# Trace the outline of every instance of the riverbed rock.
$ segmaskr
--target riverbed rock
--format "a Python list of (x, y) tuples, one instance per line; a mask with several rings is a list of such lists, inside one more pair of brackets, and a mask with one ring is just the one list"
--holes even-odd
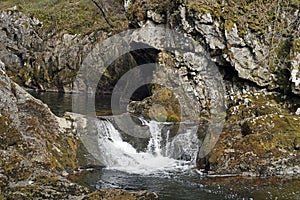
[(124, 190), (116, 189), (105, 189), (103, 190), (97, 191), (90, 194), (86, 196), (83, 200), (103, 199), (118, 199), (137, 200), (153, 200), (158, 199), (158, 195), (156, 193), (152, 192), (145, 192), (147, 191), (141, 192), (129, 192)]

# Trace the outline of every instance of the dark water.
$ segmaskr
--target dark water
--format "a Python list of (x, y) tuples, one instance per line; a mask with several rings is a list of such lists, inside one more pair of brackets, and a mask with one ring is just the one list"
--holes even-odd
[[(99, 171), (85, 172), (79, 175), (71, 176), (71, 179), (92, 189), (115, 188), (125, 189), (130, 191), (145, 190), (157, 192), (160, 199), (171, 200), (198, 200), (241, 199), (245, 200), (249, 199), (265, 199), (300, 200), (300, 178), (294, 178), (279, 177), (267, 178), (233, 177), (214, 178), (201, 176), (194, 171), (190, 171), (186, 173), (175, 173), (147, 175), (130, 174), (113, 170), (103, 169)], [(32, 93), (32, 95), (40, 99), (49, 106), (52, 111), (59, 116), (63, 116), (65, 111), (72, 112), (72, 94), (42, 93)], [(98, 96), (95, 100), (95, 109), (98, 115), (110, 115), (110, 96)]]
[[(83, 94), (74, 94), (49, 92), (45, 92), (37, 93), (39, 92), (30, 91), (30, 94), (39, 99), (40, 99), (49, 106), (52, 112), (58, 116), (63, 116), (65, 112), (72, 112), (72, 97), (74, 97), (80, 99), (85, 98), (81, 96)], [(111, 96), (109, 95), (100, 95), (95, 97), (95, 110), (98, 116), (99, 115), (110, 115), (111, 113)], [(82, 108), (83, 112), (87, 108)]]
[(124, 189), (130, 191), (137, 191), (144, 190), (156, 192), (159, 195), (160, 199), (167, 200), (218, 200), (227, 199), (256, 200), (267, 199), (290, 200), (300, 200), (300, 180), (295, 178), (287, 178), (281, 177), (265, 178), (243, 177), (214, 177), (216, 178), (206, 177), (198, 174), (193, 171), (189, 171), (188, 173), (176, 173), (147, 175), (130, 174), (114, 170), (102, 169), (101, 171), (87, 172), (72, 178), (77, 182), (86, 186), (92, 189), (115, 188)]
[(102, 171), (94, 172), (88, 172), (82, 175), (74, 180), (92, 189), (116, 188), (120, 189), (124, 189), (130, 191), (139, 191), (143, 190), (152, 191), (158, 193), (160, 199), (170, 200), (179, 199), (185, 200), (192, 199), (207, 199), (211, 200), (228, 199), (232, 199), (233, 195), (222, 192), (220, 188), (209, 187), (197, 182), (199, 179), (199, 177), (195, 175), (191, 176), (192, 175), (186, 176), (177, 174), (169, 175), (164, 174), (160, 175), (159, 174), (153, 175), (145, 175), (131, 174), (123, 172), (113, 170), (103, 169)]

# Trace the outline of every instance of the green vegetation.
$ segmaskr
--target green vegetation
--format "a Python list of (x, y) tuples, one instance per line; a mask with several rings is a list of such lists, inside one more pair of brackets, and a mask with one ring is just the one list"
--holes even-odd
[[(227, 159), (232, 158), (228, 163), (227, 170), (231, 173), (238, 173), (252, 171), (258, 172), (265, 175), (268, 173), (267, 167), (273, 167), (275, 166), (269, 162), (265, 162), (266, 159), (275, 163), (280, 161), (284, 157), (288, 158), (290, 153), (293, 152), (297, 155), (299, 155), (299, 151), (294, 151), (299, 148), (300, 128), (300, 117), (293, 115), (285, 105), (286, 104), (280, 95), (273, 95), (269, 94), (263, 95), (244, 95), (242, 100), (236, 105), (227, 110), (227, 119), (224, 128), (217, 145), (216, 146), (209, 156), (209, 162), (213, 168), (220, 168)], [(287, 161), (291, 166), (295, 162), (292, 158)]]
[(0, 148), (6, 149), (9, 146), (16, 145), (21, 139), (21, 137), (17, 129), (17, 128), (14, 127), (15, 123), (13, 123), (12, 119), (8, 116), (3, 113), (0, 113)]
[(43, 28), (51, 32), (61, 31), (64, 30), (69, 33), (75, 34), (82, 33), (87, 33), (101, 29), (106, 31), (123, 29), (122, 28), (127, 26), (127, 21), (124, 19), (117, 19), (112, 12), (110, 17), (112, 22), (112, 27), (106, 22), (99, 8), (96, 7), (92, 1), (88, 0), (42, 0), (44, 1), (36, 0), (4, 0), (0, 2), (0, 8), (3, 10), (9, 9), (16, 5), (18, 9), (23, 12), (27, 13), (35, 17), (40, 20), (43, 24)]
[[(299, 26), (299, 13), (296, 12), (300, 5), (300, 0), (291, 0), (287, 1), (277, 0), (276, 1), (268, 0), (243, 1), (235, 0), (220, 1), (212, 0), (207, 1), (205, 0), (187, 0), (187, 5), (190, 15), (194, 15), (198, 13), (210, 13), (215, 20), (219, 22), (221, 31), (231, 31), (234, 24), (236, 24), (238, 29), (238, 33), (242, 38), (246, 35), (248, 30), (255, 34), (262, 44), (268, 46), (267, 52), (265, 52), (264, 59), (256, 61), (263, 66), (268, 67), (271, 72), (275, 74), (277, 83), (282, 91), (287, 92), (290, 90), (288, 81), (289, 79), (289, 73), (284, 70), (290, 68), (290, 63), (293, 58), (290, 52), (300, 52), (293, 43), (300, 37), (299, 32), (297, 32), (297, 26)], [(272, 89), (273, 85), (269, 87)]]
[(182, 2), (182, 0), (163, 0), (165, 1), (159, 0), (134, 0), (128, 10), (129, 21), (142, 21), (146, 19), (146, 10), (152, 10), (160, 14), (165, 14), (165, 16), (167, 16), (171, 15), (175, 8), (178, 3)]
[(233, 23), (237, 24), (240, 34), (245, 34), (247, 29), (249, 29), (258, 34), (262, 35), (267, 32), (270, 27), (275, 31), (286, 31), (287, 34), (291, 29), (284, 29), (287, 25), (285, 20), (279, 20), (279, 15), (284, 11), (295, 9), (300, 5), (298, 0), (283, 1), (279, 0), (275, 1), (269, 0), (244, 1), (234, 0), (221, 1), (211, 0), (207, 1), (205, 0), (187, 0), (188, 9), (191, 14), (196, 12), (199, 13), (210, 13), (213, 17), (219, 21), (223, 21), (224, 29), (229, 30), (232, 28)]

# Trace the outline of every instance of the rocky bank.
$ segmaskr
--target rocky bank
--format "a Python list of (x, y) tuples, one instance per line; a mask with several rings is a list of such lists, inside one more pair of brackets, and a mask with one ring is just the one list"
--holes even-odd
[[(286, 2), (276, 1), (254, 1), (247, 3), (233, 0), (227, 1), (162, 1), (136, 0), (131, 2), (126, 13), (130, 28), (157, 26), (175, 29), (191, 38), (202, 47), (222, 76), (226, 114), (224, 127), (219, 140), (210, 154), (204, 158), (198, 159), (198, 165), (209, 169), (218, 174), (267, 175), (300, 175), (300, 99), (299, 2), (291, 0)], [(73, 84), (82, 60), (95, 44), (119, 31), (110, 27), (104, 30), (93, 30), (84, 34), (62, 31), (47, 32), (46, 21), (31, 13), (22, 12), (14, 8), (0, 12), (0, 58), (4, 64), (1, 64), (1, 167), (0, 185), (4, 195), (14, 195), (21, 198), (28, 193), (46, 198), (54, 196), (66, 198), (88, 194), (87, 189), (72, 183), (62, 176), (73, 171), (88, 162), (79, 156), (78, 151), (84, 151), (74, 133), (60, 125), (67, 124), (66, 119), (58, 118), (52, 114), (46, 106), (26, 93), (17, 83), (23, 87), (47, 91), (76, 92), (87, 89), (84, 80), (78, 85)], [(182, 76), (175, 84), (184, 86), (194, 95), (201, 106), (201, 114), (207, 118), (211, 115), (209, 108), (210, 101), (205, 92), (205, 82), (201, 81), (202, 75), (197, 69), (199, 63), (193, 54), (186, 56), (163, 51), (153, 44), (153, 52), (132, 52), (125, 58), (115, 61), (98, 87), (97, 93), (111, 92), (113, 84), (128, 70), (138, 65), (155, 60), (165, 71), (172, 70)], [(178, 105), (179, 95), (175, 95), (170, 91), (157, 86), (152, 88), (151, 96), (142, 101), (133, 103), (131, 111), (158, 120), (181, 121)], [(154, 73), (153, 79), (174, 81), (171, 77)], [(160, 118), (161, 108), (151, 109), (152, 105), (163, 105), (166, 116)], [(126, 12), (118, 3), (120, 12)], [(123, 24), (121, 31), (128, 27)]]
[(75, 174), (88, 167), (102, 167), (101, 163), (93, 158), (87, 151), (78, 136), (77, 127), (82, 125), (76, 120), (80, 116), (69, 113), (63, 118), (59, 118), (52, 113), (46, 104), (33, 97), (7, 76), (4, 63), (0, 61), (0, 92), (1, 96), (0, 131), (0, 199), (100, 199), (118, 199), (122, 198), (131, 199), (157, 199), (156, 193), (141, 192), (131, 193), (120, 190), (105, 190), (93, 192), (88, 189), (73, 182), (68, 179), (68, 175)]

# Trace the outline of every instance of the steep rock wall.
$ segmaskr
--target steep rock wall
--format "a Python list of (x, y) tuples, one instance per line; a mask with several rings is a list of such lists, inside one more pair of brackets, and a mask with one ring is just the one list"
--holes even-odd
[[(299, 117), (296, 112), (300, 104), (298, 93), (299, 67), (298, 59), (299, 51), (299, 5), (293, 1), (277, 3), (267, 1), (262, 3), (255, 1), (248, 4), (238, 1), (217, 2), (213, 1), (157, 1), (139, 0), (133, 1), (128, 10), (131, 26), (137, 27), (146, 26), (149, 22), (182, 31), (197, 41), (210, 55), (212, 59), (218, 66), (222, 74), (226, 89), (226, 98), (227, 114), (225, 124), (218, 143), (209, 155), (198, 160), (199, 167), (210, 168), (218, 173), (233, 173), (251, 175), (299, 174), (299, 168), (299, 126)], [(180, 65), (175, 55), (169, 54), (167, 59), (181, 67), (177, 70), (186, 72), (186, 81), (195, 84), (193, 77), (198, 73), (185, 69), (187, 65)], [(137, 108), (147, 109), (147, 105), (161, 101), (158, 97), (163, 96), (162, 89), (154, 89), (152, 98), (138, 104)], [(163, 104), (176, 104), (175, 99), (171, 98)], [(194, 91), (202, 87), (200, 83), (195, 85)], [(179, 85), (184, 85), (184, 80)]]

